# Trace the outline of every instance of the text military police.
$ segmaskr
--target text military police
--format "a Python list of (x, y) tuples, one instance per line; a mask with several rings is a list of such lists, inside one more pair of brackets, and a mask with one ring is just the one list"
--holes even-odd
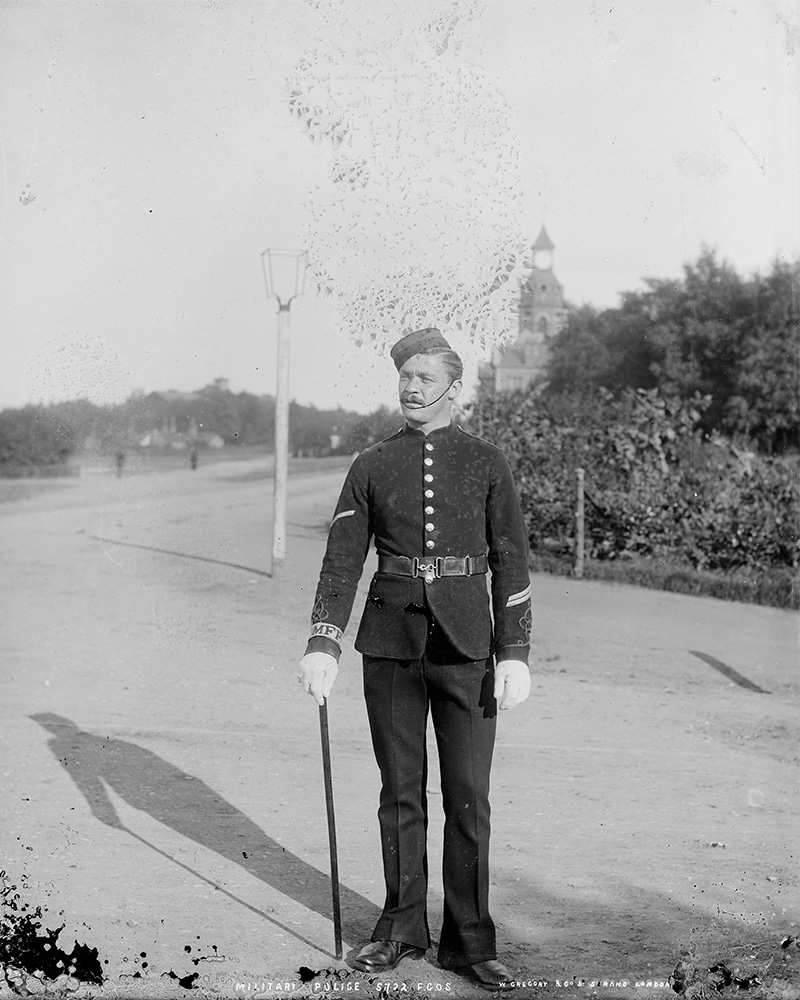
[(526, 529), (509, 465), (500, 450), (451, 423), (452, 406), (462, 387), (462, 363), (438, 329), (429, 328), (405, 335), (390, 352), (399, 374), (399, 401), (406, 423), (401, 431), (361, 453), (351, 466), (334, 512), (312, 614), (312, 634), (297, 674), (302, 686), (322, 705), (337, 676), (341, 642), (371, 539), (379, 556), (354, 646), (363, 656), (363, 685), (373, 746), (382, 781), (378, 813), (386, 889), (385, 904), (371, 939), (350, 963), (365, 972), (388, 972), (405, 957), (420, 958), (431, 943), (426, 910), (427, 879), (426, 728), (429, 711), (437, 740), (445, 820), (443, 850), (444, 913), (438, 948), (438, 963), (492, 989), (508, 987), (512, 976), (497, 959), (494, 923), (489, 912), (489, 780), (498, 709), (511, 709), (527, 699), (531, 687), (528, 664), (531, 611)]

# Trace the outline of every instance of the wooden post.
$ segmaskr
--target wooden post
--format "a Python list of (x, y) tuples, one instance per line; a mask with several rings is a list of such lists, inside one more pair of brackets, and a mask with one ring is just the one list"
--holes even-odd
[(577, 488), (575, 522), (575, 551), (574, 572), (576, 578), (582, 578), (584, 573), (585, 535), (584, 476), (584, 470), (579, 467), (576, 471), (577, 483)]
[(274, 469), (273, 522), (273, 539), (271, 569), (271, 576), (275, 578), (283, 573), (286, 550), (286, 524), (288, 460), (289, 400), (290, 328), (289, 305), (281, 304), (278, 313), (277, 382), (275, 412), (275, 446)]

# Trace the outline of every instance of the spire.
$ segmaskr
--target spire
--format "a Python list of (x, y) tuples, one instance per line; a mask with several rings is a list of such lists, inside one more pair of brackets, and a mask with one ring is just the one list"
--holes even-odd
[(534, 251), (541, 250), (549, 251), (554, 249), (554, 245), (547, 233), (544, 225), (543, 224), (540, 233), (532, 248)]

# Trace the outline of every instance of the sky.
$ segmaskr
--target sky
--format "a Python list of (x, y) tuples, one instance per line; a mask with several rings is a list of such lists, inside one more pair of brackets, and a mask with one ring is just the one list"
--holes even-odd
[[(135, 391), (194, 390), (224, 376), (234, 392), (275, 393), (276, 307), (266, 296), (259, 254), (268, 247), (298, 247), (306, 229), (308, 193), (319, 168), (314, 149), (288, 114), (283, 84), (288, 69), (304, 53), (303, 27), (310, 15), (304, 0), (107, 0), (100, 2), (0, 1), (0, 409), (83, 396), (99, 403), (117, 402)], [(555, 245), (554, 268), (570, 304), (614, 307), (621, 293), (642, 288), (645, 278), (676, 278), (706, 244), (746, 276), (800, 255), (799, 5), (781, 0), (592, 3), (581, 0), (491, 0), (475, 28), (483, 67), (511, 105), (522, 156), (525, 228), (533, 241), (543, 223)], [(331, 316), (330, 301), (307, 294), (292, 305), (291, 396), (302, 403), (367, 411), (395, 400), (395, 374), (389, 362), (368, 345), (357, 347)]]

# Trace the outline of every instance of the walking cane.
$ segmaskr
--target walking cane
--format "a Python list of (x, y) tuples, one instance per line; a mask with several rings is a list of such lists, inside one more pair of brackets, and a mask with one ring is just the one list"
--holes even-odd
[(338, 866), (332, 781), (327, 706), (325, 701), (319, 708), (324, 780), (329, 840), (331, 872), (335, 953), (336, 960), (342, 959), (342, 944)]

